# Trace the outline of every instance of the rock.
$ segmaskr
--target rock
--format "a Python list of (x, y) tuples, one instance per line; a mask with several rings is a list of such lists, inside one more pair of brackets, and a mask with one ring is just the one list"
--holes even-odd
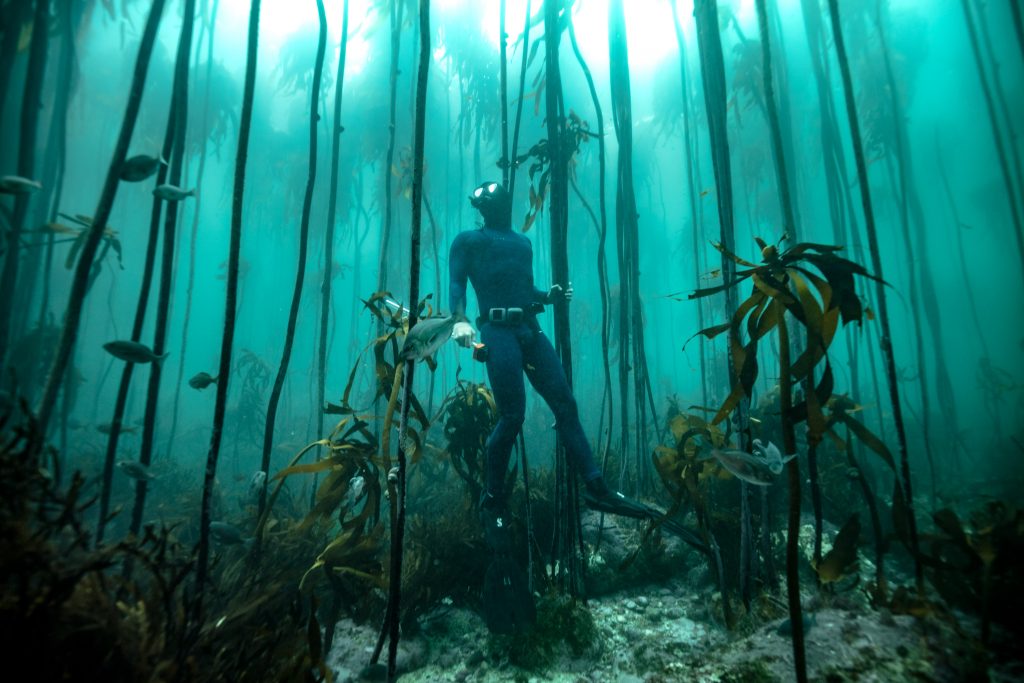
[(625, 604), (626, 608), (632, 611), (636, 611), (639, 607), (637, 602), (633, 600), (627, 600)]

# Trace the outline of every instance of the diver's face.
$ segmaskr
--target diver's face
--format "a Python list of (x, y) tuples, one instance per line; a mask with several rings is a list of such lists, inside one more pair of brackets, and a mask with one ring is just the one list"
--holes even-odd
[(499, 182), (488, 181), (475, 188), (470, 197), (471, 205), (478, 209), (488, 225), (497, 224), (504, 224), (508, 222), (510, 206), (509, 195), (503, 186)]

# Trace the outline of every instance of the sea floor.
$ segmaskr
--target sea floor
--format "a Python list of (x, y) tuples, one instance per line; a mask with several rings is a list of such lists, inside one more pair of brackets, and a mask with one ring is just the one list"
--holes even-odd
[[(790, 638), (776, 632), (782, 620), (772, 622), (743, 636), (731, 635), (720, 627), (703, 623), (708, 595), (681, 595), (670, 589), (652, 586), (588, 601), (598, 634), (592, 646), (576, 656), (567, 646), (559, 647), (551, 662), (540, 668), (525, 668), (509, 661), (507, 640), (490, 637), (481, 617), (471, 610), (451, 607), (428, 616), (419, 635), (401, 640), (397, 661), (400, 681), (408, 683), (439, 681), (490, 683), (500, 681), (579, 683), (587, 682), (656, 683), (662, 681), (699, 681), (729, 683), (795, 680)], [(949, 622), (858, 609), (823, 608), (814, 613), (815, 622), (805, 635), (809, 680), (830, 682), (1024, 681), (1024, 660), (990, 662)], [(377, 636), (376, 629), (346, 620), (339, 623), (328, 663), (339, 682), (383, 679), (383, 670), (366, 667)]]
[[(421, 617), (417, 633), (401, 638), (396, 665), (403, 683), (456, 682), (658, 683), (664, 681), (733, 683), (795, 680), (791, 637), (779, 631), (786, 615), (784, 593), (759, 612), (778, 618), (746, 616), (730, 631), (722, 625), (720, 597), (709, 581), (706, 567), (696, 563), (686, 548), (671, 543), (663, 550), (676, 567), (690, 565), (690, 570), (658, 581), (617, 583), (610, 567), (617, 566), (618, 556), (629, 547), (629, 529), (606, 526), (603, 558), (591, 576), (604, 579), (582, 610), (581, 628), (589, 633), (584, 642), (567, 637), (564, 619), (556, 631), (559, 636), (543, 654), (534, 658), (539, 633), (529, 636), (492, 636), (477, 610), (449, 603)], [(917, 617), (871, 608), (863, 592), (854, 590), (846, 595), (823, 595), (805, 587), (802, 602), (811, 622), (806, 632), (806, 655), (809, 680), (827, 682), (899, 682), (1024, 681), (1024, 659), (1011, 634), (995, 628), (988, 649), (980, 647), (978, 620), (962, 615)], [(376, 626), (340, 621), (326, 662), (340, 682), (385, 679), (384, 666), (367, 667), (378, 635)], [(544, 599), (538, 596), (538, 625), (544, 622)]]

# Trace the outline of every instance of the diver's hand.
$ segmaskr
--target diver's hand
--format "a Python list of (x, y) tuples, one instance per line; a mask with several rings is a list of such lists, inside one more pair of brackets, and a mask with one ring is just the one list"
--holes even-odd
[(469, 322), (458, 322), (454, 325), (451, 337), (460, 345), (467, 348), (471, 346), (476, 335), (476, 331)]
[(574, 293), (574, 289), (570, 281), (565, 288), (558, 284), (552, 285), (548, 293), (548, 302), (551, 303), (558, 300), (563, 300), (567, 303), (571, 302)]

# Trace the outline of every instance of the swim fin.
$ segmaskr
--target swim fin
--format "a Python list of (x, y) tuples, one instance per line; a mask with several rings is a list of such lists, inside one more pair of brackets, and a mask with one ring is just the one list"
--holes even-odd
[(533, 597), (529, 589), (526, 575), (509, 555), (502, 553), (495, 555), (485, 575), (483, 593), (483, 605), (485, 621), (491, 633), (506, 634), (519, 633), (529, 630), (536, 621), (536, 612)]
[(629, 498), (619, 492), (608, 490), (602, 495), (596, 495), (590, 491), (585, 491), (582, 495), (587, 506), (596, 511), (643, 520), (650, 520), (661, 524), (664, 529), (672, 533), (692, 547), (708, 555), (709, 550), (707, 546), (699, 536), (678, 522), (668, 518), (661, 512), (655, 508)]

